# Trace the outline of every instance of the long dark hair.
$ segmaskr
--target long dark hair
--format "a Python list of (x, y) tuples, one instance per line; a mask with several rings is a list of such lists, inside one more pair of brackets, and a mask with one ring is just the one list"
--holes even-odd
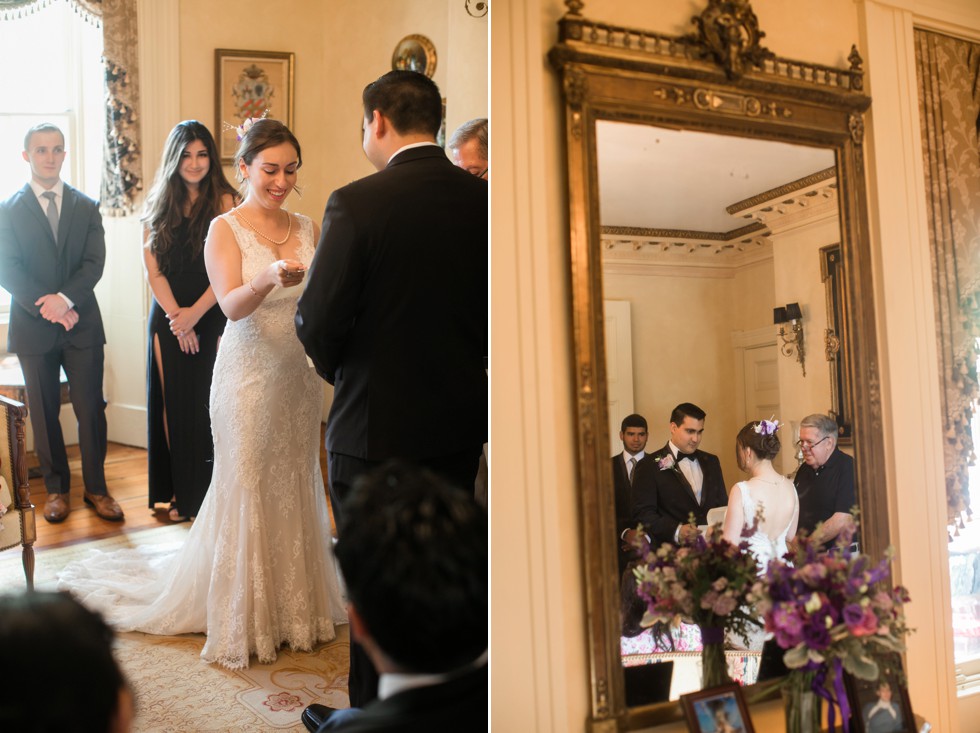
[(181, 224), (189, 196), (188, 189), (179, 172), (182, 154), (191, 141), (200, 140), (204, 145), (210, 161), (209, 171), (199, 185), (199, 194), (190, 211), (188, 234), (189, 251), (181, 259), (190, 261), (200, 255), (210, 222), (222, 212), (222, 198), (230, 194), (237, 201), (237, 194), (224, 175), (213, 136), (203, 124), (193, 119), (177, 123), (167, 138), (160, 164), (146, 202), (141, 220), (148, 229), (147, 243), (155, 257), (162, 273), (166, 274), (174, 263), (176, 254), (174, 236), (176, 228)]

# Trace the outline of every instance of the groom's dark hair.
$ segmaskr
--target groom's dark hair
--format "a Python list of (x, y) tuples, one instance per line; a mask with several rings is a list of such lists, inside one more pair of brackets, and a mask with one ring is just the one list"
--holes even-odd
[(696, 420), (704, 420), (706, 416), (704, 410), (691, 403), (681, 403), (675, 407), (671, 414), (670, 422), (676, 425), (680, 426), (686, 417), (690, 417)]
[(442, 673), (459, 669), (476, 660), (488, 647), (488, 524), (486, 511), (466, 492), (449, 485), (430, 472), (394, 460), (359, 478), (345, 506), (335, 553), (343, 574), (349, 599), (377, 645), (395, 663), (413, 673)]
[(417, 72), (404, 70), (395, 70), (387, 73), (365, 87), (362, 96), (365, 120), (372, 116), (373, 111), (377, 110), (389, 120), (399, 134), (422, 133), (437, 137), (442, 123), (442, 101), (440, 92), (436, 84), (425, 75)]

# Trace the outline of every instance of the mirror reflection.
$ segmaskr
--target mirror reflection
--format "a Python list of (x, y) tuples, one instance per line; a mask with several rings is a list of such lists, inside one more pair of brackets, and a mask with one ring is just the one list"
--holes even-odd
[[(698, 488), (714, 497), (708, 504), (725, 506), (728, 497), (710, 494), (747, 478), (736, 450), (736, 435), (747, 422), (777, 417), (782, 423), (781, 450), (771, 460), (774, 475), (792, 477), (805, 456), (796, 444), (802, 418), (813, 413), (835, 414), (840, 385), (833, 282), (828, 273), (827, 258), (841, 240), (835, 152), (831, 149), (600, 119), (596, 127), (610, 441), (620, 539), (638, 508), (624, 506), (622, 485), (638, 464), (627, 464), (630, 455), (643, 449), (643, 458), (662, 456), (669, 443), (697, 436), (692, 448), (717, 457), (717, 462), (700, 460)], [(620, 610), (625, 627), (621, 647), (629, 706), (671, 699), (700, 687), (700, 634), (696, 626), (678, 625), (641, 630), (631, 576), (624, 577)], [(747, 684), (757, 680), (760, 658), (760, 650), (728, 653), (732, 677)], [(694, 403), (705, 415), (671, 415), (680, 403)], [(723, 509), (717, 509), (700, 522), (722, 521)], [(638, 413), (647, 425), (634, 418), (624, 427), (623, 419)]]

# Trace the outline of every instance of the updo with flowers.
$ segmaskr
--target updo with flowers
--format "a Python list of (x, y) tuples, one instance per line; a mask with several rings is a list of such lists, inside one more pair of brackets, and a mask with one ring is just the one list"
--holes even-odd
[(771, 460), (777, 456), (781, 447), (781, 443), (777, 433), (781, 426), (778, 420), (770, 419), (750, 422), (741, 429), (736, 438), (738, 446), (749, 447), (758, 458)]
[[(251, 164), (258, 153), (268, 148), (277, 146), (284, 143), (289, 143), (296, 149), (299, 168), (302, 164), (302, 156), (300, 144), (294, 135), (285, 124), (278, 120), (264, 118), (249, 118), (240, 126), (234, 129), (239, 131), (239, 145), (235, 155), (235, 162), (244, 161), (246, 166)], [(236, 172), (238, 180), (245, 185), (240, 168)]]

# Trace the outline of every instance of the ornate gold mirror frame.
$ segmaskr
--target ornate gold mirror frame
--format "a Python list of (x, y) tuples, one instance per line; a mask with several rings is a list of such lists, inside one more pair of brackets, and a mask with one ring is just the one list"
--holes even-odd
[(614, 492), (610, 469), (597, 164), (596, 121), (610, 120), (831, 148), (837, 159), (841, 232), (840, 338), (848, 351), (844, 376), (853, 434), (863, 549), (877, 557), (889, 544), (886, 504), (881, 482), (884, 474), (876, 336), (866, 204), (863, 140), (864, 114), (871, 102), (863, 92), (862, 60), (854, 47), (849, 55), (850, 68), (840, 69), (777, 57), (760, 45), (763, 34), (748, 1), (710, 0), (702, 15), (693, 19), (698, 31), (686, 36), (671, 36), (586, 20), (580, 0), (565, 0), (569, 11), (559, 22), (559, 40), (549, 57), (559, 73), (565, 106), (573, 328), (578, 428), (579, 487), (582, 504), (588, 642), (591, 666), (591, 730), (625, 730), (681, 718), (676, 702), (627, 709), (619, 650), (619, 587), (615, 541)]

